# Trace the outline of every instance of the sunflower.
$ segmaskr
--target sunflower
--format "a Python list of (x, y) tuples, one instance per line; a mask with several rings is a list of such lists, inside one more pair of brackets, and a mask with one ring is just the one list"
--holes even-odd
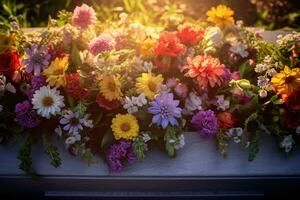
[(105, 76), (100, 82), (100, 92), (107, 100), (111, 101), (115, 100), (119, 100), (120, 99), (122, 95), (121, 88), (121, 83), (119, 79), (119, 76)]
[(287, 66), (285, 66), (284, 70), (282, 70), (271, 79), (271, 82), (276, 90), (277, 90), (278, 94), (284, 94), (288, 95), (292, 93), (296, 90), (300, 88), (300, 68), (297, 68), (291, 69)]
[(129, 114), (117, 114), (115, 118), (112, 120), (112, 124), (111, 126), (115, 139), (119, 140), (120, 139), (124, 139), (128, 140), (132, 139), (138, 135), (139, 131), (139, 127), (137, 119), (133, 115)]
[(48, 85), (55, 87), (65, 86), (65, 72), (68, 68), (68, 57), (66, 56), (62, 58), (57, 58), (53, 61), (51, 63), (49, 67), (45, 69), (44, 68), (43, 75), (44, 75), (48, 78), (47, 79), (46, 81), (50, 84)]
[(151, 72), (147, 72), (149, 73), (142, 73), (142, 76), (137, 78), (136, 81), (137, 81), (136, 85), (137, 91), (139, 94), (143, 93), (151, 100), (153, 100), (155, 95), (158, 93), (159, 87), (162, 83), (163, 82), (163, 78), (161, 74), (157, 76), (153, 76)]
[(218, 5), (217, 7), (213, 7), (208, 11), (207, 11), (206, 15), (208, 16), (207, 21), (211, 22), (215, 24), (220, 27), (224, 27), (228, 25), (230, 25), (234, 23), (234, 17), (233, 19), (234, 11), (228, 7), (224, 5)]

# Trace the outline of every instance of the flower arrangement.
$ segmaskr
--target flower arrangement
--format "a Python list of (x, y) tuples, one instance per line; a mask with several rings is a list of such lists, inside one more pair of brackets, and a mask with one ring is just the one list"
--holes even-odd
[(74, 12), (61, 14), (59, 19), (51, 20), (47, 30), (29, 34), (16, 26), (18, 19), (12, 17), (11, 26), (1, 29), (0, 44), (0, 143), (23, 142), (19, 154), (20, 168), (30, 175), (35, 175), (30, 154), (32, 145), (40, 142), (44, 143), (45, 153), (50, 157), (52, 166), (58, 167), (61, 163), (58, 151), (49, 138), (55, 136), (65, 143), (66, 149), (73, 155), (91, 163), (95, 162), (94, 156), (102, 156), (112, 171), (121, 172), (126, 165), (145, 160), (148, 152), (154, 144), (163, 148), (170, 157), (175, 157), (178, 150), (185, 147), (185, 135), (190, 131), (197, 131), (202, 138), (215, 137), (219, 152), (226, 157), (228, 144), (232, 141), (249, 150), (249, 161), (253, 160), (259, 149), (260, 138), (265, 133), (278, 139), (279, 148), (290, 154), (299, 143), (300, 129), (300, 34), (295, 32), (284, 36), (279, 36), (276, 43), (267, 42), (260, 38), (258, 33), (254, 33), (245, 28), (242, 23), (234, 20), (234, 11), (222, 4), (207, 12), (207, 22), (200, 23), (196, 20), (182, 18), (160, 26), (153, 24), (147, 26), (137, 22), (126, 13), (120, 13), (120, 20), (102, 21), (97, 19), (97, 14), (92, 7), (84, 4), (75, 8)]

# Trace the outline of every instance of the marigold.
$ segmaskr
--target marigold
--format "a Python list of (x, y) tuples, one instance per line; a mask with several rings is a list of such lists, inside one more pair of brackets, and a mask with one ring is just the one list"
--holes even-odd
[(146, 59), (151, 58), (154, 54), (153, 49), (155, 42), (151, 37), (148, 37), (141, 43), (140, 48), (140, 53), (142, 57)]
[(208, 21), (213, 23), (220, 27), (224, 27), (228, 25), (230, 25), (234, 23), (234, 17), (233, 19), (234, 11), (228, 7), (224, 5), (218, 5), (217, 7), (213, 7), (206, 13), (208, 17), (207, 20)]
[(287, 95), (288, 95), (292, 93), (298, 89), (300, 89), (300, 68), (297, 68), (291, 69), (287, 66), (285, 66), (284, 70), (282, 70), (271, 79), (271, 82), (273, 85), (278, 94)]
[(192, 78), (196, 78), (199, 86), (202, 89), (206, 89), (210, 84), (210, 87), (220, 86), (222, 82), (224, 82), (226, 78), (227, 72), (227, 71), (224, 65), (220, 63), (219, 59), (213, 57), (209, 55), (199, 55), (193, 58), (189, 57), (188, 57), (187, 61), (188, 65), (183, 68), (188, 70), (185, 75), (186, 76)]
[(60, 87), (65, 85), (65, 72), (68, 68), (68, 56), (66, 56), (62, 58), (57, 58), (53, 61), (51, 63), (49, 67), (45, 69), (44, 68), (43, 75), (45, 75), (47, 78), (47, 84), (48, 82), (50, 86)]
[(154, 48), (154, 51), (155, 55), (159, 56), (176, 57), (183, 54), (185, 49), (183, 45), (184, 44), (181, 44), (179, 39), (176, 35), (176, 33), (170, 32), (163, 32), (160, 36)]
[(114, 136), (116, 140), (123, 139), (129, 140), (135, 138), (139, 133), (139, 126), (136, 117), (130, 114), (126, 114), (122, 115), (123, 114), (117, 114), (115, 118), (112, 120), (112, 124), (111, 126)]
[(137, 81), (136, 84), (137, 91), (139, 94), (143, 93), (151, 100), (153, 100), (156, 94), (158, 93), (159, 87), (162, 83), (163, 82), (163, 78), (161, 74), (157, 76), (153, 76), (151, 72), (147, 73), (142, 73), (142, 76), (137, 78), (136, 81)]
[(108, 100), (111, 101), (115, 100), (119, 100), (120, 99), (122, 95), (121, 88), (121, 84), (119, 78), (119, 76), (105, 76), (100, 82), (100, 91), (103, 96)]

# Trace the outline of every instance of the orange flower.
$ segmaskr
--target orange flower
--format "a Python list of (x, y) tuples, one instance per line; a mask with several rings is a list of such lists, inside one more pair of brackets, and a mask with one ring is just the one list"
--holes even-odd
[(154, 51), (155, 55), (159, 56), (176, 57), (183, 54), (185, 50), (183, 44), (181, 44), (179, 39), (174, 32), (163, 32), (160, 36), (154, 48)]
[(198, 84), (201, 89), (206, 89), (210, 84), (210, 87), (220, 86), (223, 81), (224, 83), (226, 76), (226, 69), (224, 65), (220, 63), (219, 59), (211, 57), (210, 55), (199, 55), (193, 58), (189, 57), (188, 57), (187, 61), (188, 65), (183, 68), (188, 70), (185, 75), (186, 77), (195, 78), (197, 79)]
[(218, 124), (219, 127), (222, 128), (228, 129), (233, 127), (235, 122), (235, 120), (232, 114), (228, 112), (222, 112), (217, 114)]
[(187, 45), (196, 45), (200, 41), (202, 40), (204, 36), (204, 32), (205, 32), (203, 28), (198, 28), (198, 29), (193, 27), (189, 25), (185, 25), (181, 27), (177, 33), (177, 35), (180, 39), (181, 43)]

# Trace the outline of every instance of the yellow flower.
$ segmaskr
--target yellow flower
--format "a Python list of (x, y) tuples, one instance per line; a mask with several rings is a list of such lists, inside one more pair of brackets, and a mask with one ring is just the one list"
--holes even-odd
[(151, 58), (153, 55), (153, 49), (155, 42), (151, 37), (148, 37), (141, 43), (140, 48), (140, 52), (141, 56), (145, 59)]
[(100, 91), (105, 98), (110, 101), (117, 100), (119, 100), (120, 99), (122, 95), (121, 88), (121, 83), (119, 79), (119, 76), (105, 76), (100, 82)]
[(213, 7), (206, 13), (208, 17), (207, 20), (208, 21), (213, 23), (220, 27), (222, 27), (233, 24), (234, 22), (234, 17), (233, 19), (234, 11), (228, 7), (224, 5), (218, 5), (217, 7)]
[(50, 84), (48, 85), (58, 87), (66, 85), (65, 84), (65, 72), (68, 68), (68, 56), (66, 56), (62, 58), (57, 58), (53, 61), (51, 62), (50, 66), (43, 71), (43, 76), (44, 74), (47, 78), (47, 80), (46, 81)]
[(135, 138), (139, 133), (139, 127), (137, 119), (133, 115), (129, 114), (117, 114), (115, 118), (112, 120), (112, 124), (111, 126), (114, 136), (116, 140), (123, 139), (129, 140)]
[(284, 94), (288, 95), (294, 92), (295, 90), (300, 89), (300, 68), (297, 68), (291, 69), (287, 66), (285, 66), (284, 70), (282, 70), (271, 79), (271, 82), (276, 90), (277, 90), (278, 94)]
[(162, 83), (163, 82), (163, 78), (161, 74), (157, 76), (153, 76), (150, 71), (149, 73), (142, 73), (142, 77), (139, 77), (135, 80), (137, 81), (136, 86), (138, 94), (139, 93), (143, 93), (151, 100), (153, 100), (156, 94), (158, 93), (159, 87)]

